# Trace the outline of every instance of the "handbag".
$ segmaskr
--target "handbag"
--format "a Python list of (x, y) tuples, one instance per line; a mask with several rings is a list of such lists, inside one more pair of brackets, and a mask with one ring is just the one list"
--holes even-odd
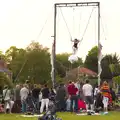
[(4, 100), (6, 96), (8, 89), (7, 89), (4, 96), (3, 95), (2, 102), (0, 103), (4, 104), (6, 102)]

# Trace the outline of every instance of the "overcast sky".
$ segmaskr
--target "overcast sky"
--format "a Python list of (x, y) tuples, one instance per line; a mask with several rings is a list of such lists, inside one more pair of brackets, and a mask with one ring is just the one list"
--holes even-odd
[[(45, 46), (51, 48), (53, 31), (54, 26), (53, 22), (54, 12), (53, 6), (55, 2), (76, 2), (89, 1), (87, 0), (0, 0), (0, 43), (1, 41), (0, 48), (3, 52), (4, 51), (13, 45), (24, 48), (32, 41), (30, 40), (36, 40), (38, 41)], [(99, 0), (101, 3), (101, 16), (102, 20), (101, 31), (101, 40), (103, 47), (103, 54), (117, 52), (119, 55), (120, 51), (119, 43), (120, 37), (119, 29), (120, 27), (120, 12), (119, 5), (120, 1), (118, 0)], [(83, 7), (85, 8), (63, 8), (61, 9), (62, 11), (69, 28), (70, 33), (73, 38), (77, 38), (81, 39), (87, 23), (91, 12), (93, 8), (87, 7)], [(79, 50), (78, 55), (83, 58), (84, 58), (87, 53), (93, 46), (97, 45), (97, 9), (94, 8), (92, 16), (88, 27), (86, 33), (80, 46), (79, 45)], [(72, 44), (70, 41), (70, 36), (67, 28), (61, 14), (60, 9), (61, 8), (58, 8), (57, 17), (57, 53), (68, 52), (72, 52)], [(43, 27), (44, 25), (44, 29), (40, 35), (40, 32)], [(104, 35), (103, 33), (102, 26), (104, 29)], [(46, 19), (47, 23), (45, 24)], [(105, 41), (105, 37), (107, 38)], [(95, 0), (90, 0), (93, 1)]]

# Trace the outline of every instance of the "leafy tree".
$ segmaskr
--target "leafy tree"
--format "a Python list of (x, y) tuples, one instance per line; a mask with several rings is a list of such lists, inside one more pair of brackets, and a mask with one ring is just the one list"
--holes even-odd
[(59, 75), (61, 77), (65, 77), (67, 68), (61, 63), (58, 61), (56, 61), (56, 71), (57, 75)]
[[(116, 53), (113, 55), (111, 55), (110, 60), (109, 68), (113, 76), (115, 76), (120, 75), (120, 63), (119, 65), (120, 61), (119, 56), (118, 57)], [(112, 61), (112, 62), (111, 63), (111, 61)]]
[(6, 57), (2, 52), (1, 50), (0, 53), (0, 86), (1, 90), (4, 86), (4, 85), (8, 84), (7, 85), (11, 87), (13, 86), (12, 83), (12, 79), (11, 81), (10, 77), (11, 79), (10, 72), (7, 68)]
[(12, 70), (13, 74), (13, 78), (18, 80), (16, 81), (24, 83), (28, 78), (32, 83), (39, 83), (43, 84), (44, 83), (48, 80), (50, 79), (51, 66), (50, 65), (50, 55), (48, 51), (50, 49), (46, 48), (45, 48), (37, 42), (33, 41), (28, 46), (26, 49), (21, 49), (17, 48), (14, 46), (10, 47), (6, 52), (6, 55), (8, 59), (9, 63), (9, 68)]
[(9, 63), (10, 61), (15, 59), (17, 54), (18, 54), (19, 50), (16, 46), (11, 46), (5, 53), (6, 56), (8, 60)]
[[(45, 48), (37, 42), (34, 42), (34, 41), (27, 47), (26, 52), (27, 50), (27, 60), (26, 67), (24, 68), (27, 68), (28, 74), (27, 74), (30, 78), (30, 79), (34, 80), (35, 83), (44, 83), (48, 80), (50, 79), (51, 66), (50, 65), (50, 55), (48, 51), (50, 49), (46, 48)], [(21, 72), (24, 73), (25, 71), (25, 69)]]
[(116, 83), (119, 85), (120, 85), (120, 76), (115, 76), (117, 77), (113, 77), (113, 79), (115, 82)]
[(0, 59), (5, 60), (6, 60), (6, 56), (4, 55), (2, 51), (0, 51)]
[(112, 74), (114, 76), (120, 75), (120, 64), (110, 64), (109, 67)]
[(26, 51), (23, 49), (18, 49), (17, 47), (13, 46), (11, 47), (7, 50), (5, 54), (7, 58), (7, 62), (9, 63), (8, 66), (9, 69), (12, 70), (13, 76), (13, 80), (15, 80), (20, 70), (22, 65), (23, 65), (26, 58)]
[(112, 77), (117, 76), (119, 73), (120, 75), (119, 68), (119, 57), (115, 54), (117, 53), (113, 54), (114, 55), (111, 54), (105, 55), (101, 62), (102, 69), (101, 78), (106, 79), (112, 79)]
[(7, 85), (12, 88), (13, 86), (12, 80), (10, 78), (7, 73), (3, 72), (0, 72), (0, 86), (2, 86), (2, 89), (4, 85)]
[(98, 73), (98, 57), (97, 59), (98, 53), (98, 47), (96, 46), (94, 47), (89, 51), (87, 56), (86, 57), (84, 64), (85, 67), (92, 70), (97, 73)]

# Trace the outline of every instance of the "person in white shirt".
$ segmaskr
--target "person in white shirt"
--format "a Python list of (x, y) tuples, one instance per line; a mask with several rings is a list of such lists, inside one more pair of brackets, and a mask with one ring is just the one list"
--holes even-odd
[(96, 104), (97, 100), (96, 101), (98, 94), (99, 92), (100, 94), (100, 90), (99, 86), (96, 86), (94, 90), (94, 106)]
[(85, 97), (86, 106), (87, 112), (89, 109), (89, 104), (91, 107), (92, 112), (93, 110), (93, 89), (92, 85), (89, 84), (89, 80), (86, 80), (86, 84), (84, 84), (82, 89), (83, 91), (83, 93)]
[(8, 87), (9, 86), (5, 86), (5, 89), (3, 91), (3, 96), (5, 103), (4, 108), (5, 114), (7, 111), (7, 104), (9, 104), (9, 109), (11, 114), (12, 105), (11, 107), (11, 92)]
[(29, 92), (28, 88), (29, 87), (25, 84), (21, 90), (20, 91), (21, 100), (22, 106), (22, 111), (24, 114), (27, 110), (27, 105), (26, 101), (28, 97)]
[(96, 86), (94, 90), (94, 96), (96, 99), (97, 94), (101, 92), (100, 91), (99, 86)]

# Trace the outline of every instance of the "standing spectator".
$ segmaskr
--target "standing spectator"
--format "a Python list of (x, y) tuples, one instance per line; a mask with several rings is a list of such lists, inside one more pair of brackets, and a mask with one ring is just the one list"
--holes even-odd
[(103, 100), (104, 110), (107, 115), (108, 112), (108, 107), (109, 103), (113, 102), (112, 101), (112, 99), (109, 86), (107, 82), (105, 80), (101, 88), (101, 91), (103, 96)]
[[(78, 99), (77, 95), (78, 89), (75, 87), (74, 82), (73, 84), (70, 80), (68, 87), (68, 93), (70, 97), (71, 103), (71, 112), (76, 111), (74, 112), (78, 112)], [(73, 107), (73, 103), (75, 103), (74, 110)]]
[(11, 102), (11, 91), (10, 91), (8, 86), (5, 86), (4, 90), (3, 91), (3, 97), (5, 102), (4, 109), (5, 114), (7, 111), (7, 104), (9, 104), (9, 109), (11, 114), (12, 107)]
[(89, 105), (90, 105), (92, 112), (93, 110), (93, 88), (91, 84), (90, 86), (89, 80), (86, 80), (86, 84), (84, 84), (82, 88), (85, 99), (87, 112), (89, 109)]
[(48, 110), (49, 100), (49, 93), (50, 95), (49, 88), (48, 89), (47, 84), (45, 84), (44, 88), (41, 90), (42, 96), (41, 104), (40, 113), (43, 113), (44, 108), (46, 105), (46, 112)]
[(16, 87), (14, 91), (14, 103), (15, 101), (14, 106), (15, 110), (13, 110), (17, 113), (20, 113), (21, 111), (21, 103), (20, 90), (20, 88), (21, 90), (20, 85), (16, 85)]
[(94, 96), (95, 98), (100, 91), (99, 86), (96, 86), (94, 90)]
[(69, 113), (70, 112), (71, 106), (71, 104), (70, 95), (66, 101), (66, 109)]
[(102, 110), (103, 106), (103, 97), (100, 91), (96, 96), (96, 99), (94, 105), (95, 109), (100, 109), (101, 108)]
[(110, 92), (112, 96), (112, 101), (115, 102), (116, 98), (116, 96), (115, 91), (111, 88), (110, 87)]
[(65, 105), (66, 101), (65, 103), (66, 91), (64, 85), (65, 84), (60, 84), (59, 89), (58, 87), (56, 94), (57, 92), (56, 97), (57, 102), (58, 100), (58, 109), (61, 113), (61, 111), (65, 111), (66, 106)]
[(32, 91), (32, 97), (36, 106), (37, 110), (39, 110), (39, 98), (40, 88), (37, 87), (37, 85), (34, 85), (34, 87)]
[(80, 82), (80, 90), (79, 91), (80, 99), (84, 101), (84, 97), (82, 88), (84, 84), (83, 82)]
[(94, 90), (93, 93), (94, 91), (94, 104), (95, 104), (98, 93), (100, 93), (100, 87), (97, 85)]
[(56, 89), (55, 91), (52, 87), (50, 90), (50, 94), (49, 95), (50, 99), (54, 101), (56, 97)]
[(110, 87), (110, 91), (112, 98), (112, 107), (114, 107), (115, 106), (115, 102), (117, 98), (115, 91), (111, 88)]
[(56, 95), (56, 91), (52, 88), (50, 90), (50, 96), (55, 96)]
[(39, 97), (39, 107), (40, 109), (42, 98), (42, 92), (40, 90)]
[(22, 106), (22, 111), (23, 113), (27, 112), (27, 100), (29, 92), (28, 87), (25, 83), (23, 87), (20, 91), (21, 100)]

